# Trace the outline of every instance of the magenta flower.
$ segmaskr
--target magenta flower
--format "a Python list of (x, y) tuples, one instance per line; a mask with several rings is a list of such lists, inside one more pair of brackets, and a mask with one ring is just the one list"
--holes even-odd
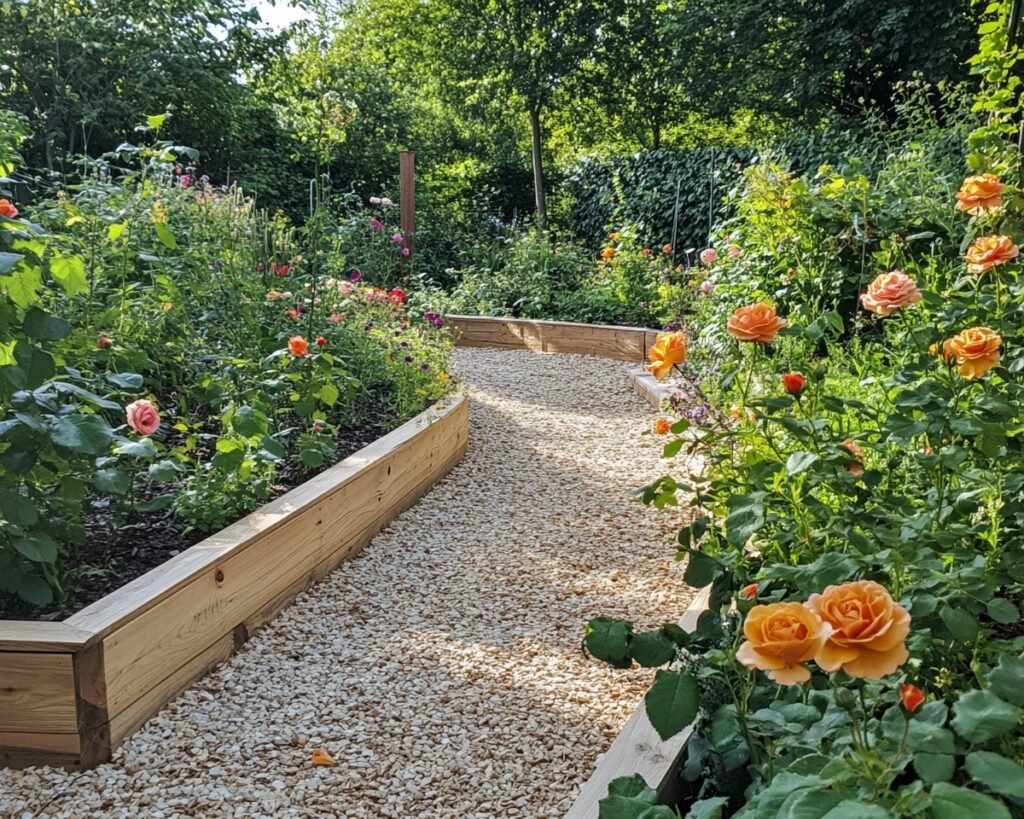
[(404, 238), (400, 232), (396, 232), (391, 236), (391, 241), (396, 244), (401, 244), (404, 242)]
[(361, 274), (359, 270), (354, 270), (350, 275), (350, 280), (353, 282), (359, 282), (362, 278)]
[(381, 231), (384, 227), (383, 223), (375, 218), (370, 218), (370, 225), (373, 229), (377, 231)]
[(401, 249), (401, 255), (404, 257), (408, 257), (412, 254), (410, 248), (406, 247)]

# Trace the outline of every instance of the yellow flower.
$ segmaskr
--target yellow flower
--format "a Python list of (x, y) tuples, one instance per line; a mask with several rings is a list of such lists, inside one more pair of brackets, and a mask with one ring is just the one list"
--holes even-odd
[(997, 175), (985, 173), (980, 175), (969, 177), (964, 180), (960, 190), (956, 195), (957, 202), (956, 209), (978, 216), (999, 211), (1002, 206), (1002, 194), (1005, 187)]
[(687, 338), (683, 331), (659, 333), (656, 338), (656, 342), (648, 351), (649, 364), (645, 366), (646, 370), (654, 375), (657, 380), (662, 380), (671, 370), (675, 366), (684, 362), (687, 355)]
[[(998, 333), (986, 327), (974, 327), (961, 332), (948, 341), (948, 353), (955, 358), (960, 367), (961, 376), (969, 379), (980, 378), (990, 369), (998, 365), (1000, 360), (999, 349), (1003, 342)], [(944, 355), (946, 349), (944, 344)]]

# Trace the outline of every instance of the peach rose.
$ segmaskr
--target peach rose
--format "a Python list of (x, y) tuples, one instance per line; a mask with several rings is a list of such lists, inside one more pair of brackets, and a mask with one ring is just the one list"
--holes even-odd
[(1003, 235), (991, 235), (976, 239), (968, 249), (966, 256), (969, 273), (980, 274), (995, 266), (1009, 262), (1018, 256), (1020, 250), (1010, 237)]
[(767, 605), (756, 605), (749, 612), (744, 623), (744, 634), (747, 639), (737, 650), (736, 659), (747, 668), (754, 668), (766, 671), (770, 679), (782, 685), (791, 685), (805, 682), (810, 679), (810, 673), (804, 664), (823, 649), (828, 632), (820, 617), (806, 606), (799, 603), (775, 603)]
[(997, 175), (985, 173), (980, 175), (969, 177), (964, 180), (960, 190), (956, 195), (957, 202), (956, 209), (966, 212), (974, 216), (978, 216), (999, 211), (1002, 206), (1002, 194), (1005, 187)]
[(657, 435), (665, 435), (669, 433), (671, 429), (671, 423), (667, 418), (661, 417), (654, 421), (653, 426), (653, 432)]
[(144, 435), (150, 435), (157, 431), (160, 425), (159, 415), (155, 406), (149, 400), (141, 399), (129, 404), (126, 408), (126, 418), (129, 426), (138, 433)]
[(291, 336), (288, 343), (288, 347), (291, 354), (297, 357), (303, 357), (308, 354), (309, 346), (307, 341), (301, 335)]
[(908, 276), (900, 270), (895, 270), (880, 274), (868, 285), (867, 292), (861, 295), (860, 299), (864, 308), (881, 316), (887, 316), (896, 310), (909, 306), (922, 300), (922, 295), (914, 279)]
[(778, 331), (787, 325), (787, 321), (777, 316), (775, 308), (765, 303), (758, 303), (753, 305), (738, 308), (729, 319), (727, 325), (728, 332), (740, 341), (748, 342), (771, 343), (774, 339)]
[(1, 216), (11, 219), (17, 218), (19, 214), (17, 207), (7, 199), (5, 198), (0, 199), (0, 216)]
[(855, 459), (855, 462), (845, 464), (843, 469), (856, 476), (863, 474), (863, 449), (855, 442), (851, 438), (847, 438), (839, 445), (845, 450)]
[(604, 260), (607, 261), (611, 260), (617, 254), (614, 248), (609, 246), (604, 248), (601, 255)]
[[(960, 376), (970, 379), (980, 378), (990, 369), (998, 365), (1000, 360), (999, 349), (1002, 344), (1002, 340), (998, 333), (986, 327), (975, 327), (964, 330), (948, 341), (948, 351), (960, 366)], [(946, 349), (944, 344), (944, 355)]]
[(702, 250), (699, 256), (701, 262), (706, 265), (710, 265), (717, 261), (718, 255), (716, 251), (712, 248), (709, 248)]
[(893, 672), (907, 661), (909, 654), (904, 644), (910, 628), (910, 614), (895, 602), (887, 590), (876, 582), (863, 580), (828, 587), (820, 594), (812, 594), (806, 604), (807, 608), (818, 616), (825, 625), (832, 628), (823, 645), (813, 658), (819, 667), (830, 673), (842, 669), (852, 677), (878, 679)]
[(687, 354), (687, 341), (686, 334), (682, 331), (659, 333), (656, 338), (656, 342), (648, 351), (649, 364), (645, 366), (646, 370), (654, 375), (657, 380), (661, 380), (671, 371), (672, 367), (685, 361)]

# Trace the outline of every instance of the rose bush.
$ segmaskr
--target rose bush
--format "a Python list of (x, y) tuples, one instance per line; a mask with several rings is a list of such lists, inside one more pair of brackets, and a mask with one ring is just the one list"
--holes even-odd
[[(969, 175), (959, 190), (947, 188), (943, 213), (934, 219), (949, 229), (927, 252), (911, 252), (906, 231), (897, 231), (873, 251), (865, 242), (860, 261), (869, 268), (831, 293), (824, 274), (803, 289), (813, 299), (801, 305), (788, 285), (774, 291), (788, 326), (774, 326), (778, 314), (750, 301), (702, 314), (717, 321), (716, 328), (690, 326), (690, 352), (681, 383), (693, 377), (693, 365), (728, 350), (734, 364), (722, 368), (716, 387), (706, 377), (691, 397), (710, 396), (712, 403), (694, 425), (686, 416), (672, 423), (664, 455), (691, 453), (708, 465), (705, 474), (663, 477), (643, 488), (644, 501), (660, 508), (687, 500), (694, 516), (677, 538), (687, 584), (708, 590), (708, 605), (690, 634), (671, 623), (647, 632), (605, 617), (590, 621), (583, 643), (593, 656), (616, 665), (661, 667), (645, 700), (646, 714), (664, 739), (693, 724), (679, 771), (685, 795), (679, 807), (685, 817), (1013, 817), (1024, 809), (1024, 622), (1024, 327), (1024, 292), (1017, 246), (1023, 221), (1015, 107), (1004, 124), (1007, 96), (987, 85), (976, 110), (994, 113), (969, 137)], [(779, 178), (769, 201), (748, 202), (748, 218), (756, 223), (770, 207), (809, 221), (850, 185), (811, 188)], [(1020, 54), (1004, 42), (1010, 3), (995, 3), (1001, 21), (985, 25), (977, 68), (987, 82), (999, 82)], [(768, 245), (733, 223), (729, 228), (745, 240), (739, 265), (778, 249), (776, 232)], [(858, 280), (856, 318), (840, 290)], [(641, 817), (651, 801), (638, 799), (617, 815)], [(865, 197), (865, 216), (872, 185), (846, 176)], [(628, 779), (612, 784), (620, 810)], [(922, 187), (929, 190), (934, 177), (923, 169)], [(811, 247), (805, 263), (826, 251)]]

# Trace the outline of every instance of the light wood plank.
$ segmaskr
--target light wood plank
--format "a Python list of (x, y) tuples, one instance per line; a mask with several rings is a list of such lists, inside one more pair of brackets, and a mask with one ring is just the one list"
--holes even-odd
[(64, 622), (34, 621), (0, 621), (0, 652), (47, 652), (70, 653), (84, 647), (93, 636), (90, 632), (71, 626)]
[[(607, 796), (609, 783), (619, 777), (641, 774), (649, 785), (661, 794), (672, 784), (671, 779), (691, 732), (689, 728), (664, 742), (650, 723), (641, 704), (599, 762), (595, 771), (583, 787), (565, 819), (598, 819), (600, 800)], [(710, 591), (710, 586), (698, 593), (680, 621), (681, 627), (688, 631), (695, 630), (700, 614), (707, 608)]]
[(0, 732), (59, 733), (75, 733), (78, 727), (72, 655), (56, 653), (0, 652)]
[(269, 601), (273, 612), (275, 598), (285, 599), (293, 586), (297, 587), (307, 573), (350, 544), (360, 544), (394, 514), (392, 510), (441, 476), (451, 462), (451, 454), (464, 447), (466, 436), (466, 403), (461, 400), (449, 413), (404, 441), (389, 454), (365, 465), (358, 481), (347, 480), (318, 502), (292, 514), (286, 529), (275, 527), (246, 542), (193, 575), (191, 580), (105, 637), (108, 705), (112, 718), (195, 656), (264, 608)]

